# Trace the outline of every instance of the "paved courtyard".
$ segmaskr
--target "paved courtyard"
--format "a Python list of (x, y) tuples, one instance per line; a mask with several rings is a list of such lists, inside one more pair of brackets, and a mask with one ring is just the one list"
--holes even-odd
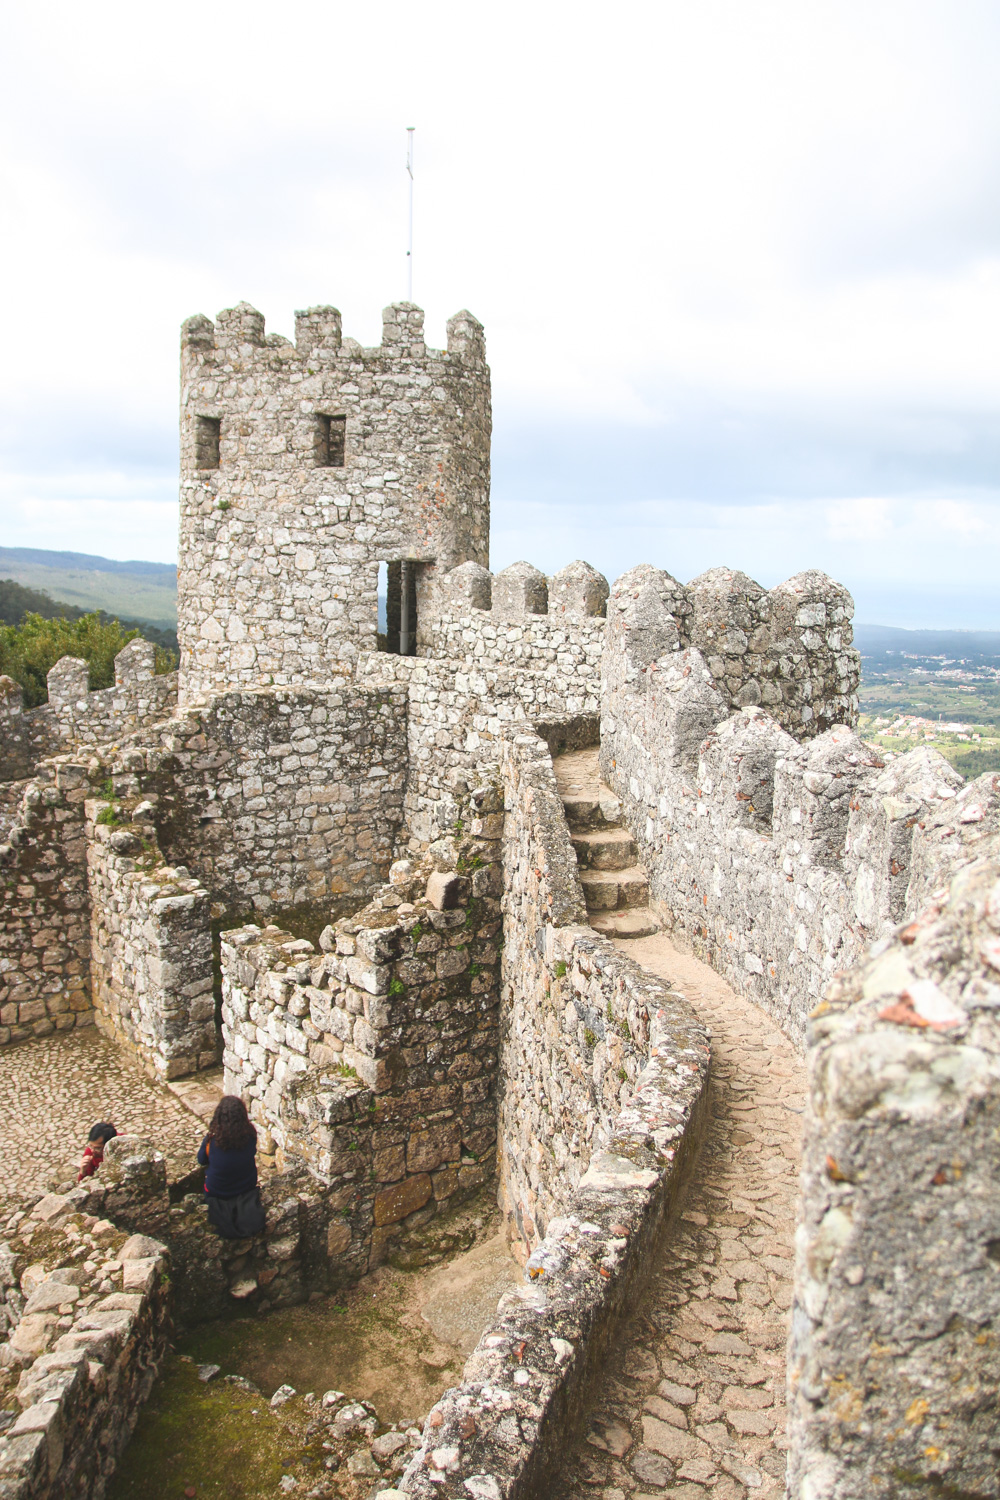
[(784, 1494), (785, 1440), (785, 1345), (792, 1286), (792, 1248), (805, 1082), (804, 1064), (779, 1029), (706, 966), (676, 951), (664, 934), (619, 945), (649, 969), (672, 981), (708, 1022), (714, 1035), (710, 1122), (676, 1230), (599, 1391), (588, 1436), (569, 1457), (560, 1500), (592, 1495), (603, 1500), (745, 1500), (776, 1500)]
[(76, 1178), (90, 1126), (101, 1120), (113, 1122), (120, 1132), (141, 1134), (153, 1140), (168, 1158), (168, 1175), (178, 1176), (191, 1169), (205, 1126), (170, 1090), (153, 1082), (93, 1027), (42, 1038), (0, 1051), (0, 1201)]

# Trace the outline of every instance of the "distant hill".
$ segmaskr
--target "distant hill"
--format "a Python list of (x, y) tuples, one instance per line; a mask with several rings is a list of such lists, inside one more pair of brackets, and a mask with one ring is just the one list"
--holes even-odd
[(98, 609), (123, 620), (149, 624), (171, 631), (176, 629), (177, 570), (175, 565), (136, 560), (120, 561), (92, 555), (42, 549), (0, 547), (0, 578), (9, 579), (29, 589), (43, 592), (53, 599), (87, 612)]
[[(27, 613), (36, 614), (47, 620), (64, 619), (72, 622), (92, 612), (66, 602), (52, 599), (48, 594), (27, 587), (13, 580), (0, 578), (0, 625), (19, 626)], [(176, 628), (153, 625), (147, 621), (137, 621), (102, 610), (97, 612), (104, 617), (117, 617), (124, 630), (138, 629), (145, 639), (176, 653), (178, 649)]]
[(944, 629), (906, 629), (879, 625), (855, 624), (854, 629), (854, 641), (857, 648), (863, 655), (878, 655), (903, 652), (923, 657), (944, 656), (959, 658), (1000, 655), (1000, 631), (983, 631)]

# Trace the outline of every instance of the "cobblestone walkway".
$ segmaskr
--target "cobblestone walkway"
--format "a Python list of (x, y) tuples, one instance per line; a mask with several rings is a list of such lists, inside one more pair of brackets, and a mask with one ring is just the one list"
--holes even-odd
[(705, 965), (676, 951), (665, 935), (619, 944), (642, 965), (672, 981), (707, 1020), (713, 1033), (711, 1116), (704, 1145), (685, 1199), (681, 1220), (597, 1395), (589, 1436), (568, 1459), (565, 1483), (557, 1499), (644, 1500), (777, 1500), (784, 1492), (785, 1442), (785, 1343), (791, 1294), (792, 1246), (805, 1080), (804, 1064), (776, 1027)]
[(179, 1175), (191, 1168), (205, 1127), (175, 1096), (149, 1079), (94, 1028), (44, 1038), (0, 1050), (0, 1201), (75, 1178), (90, 1127), (99, 1120), (111, 1120), (120, 1131), (149, 1136), (167, 1156), (169, 1175)]

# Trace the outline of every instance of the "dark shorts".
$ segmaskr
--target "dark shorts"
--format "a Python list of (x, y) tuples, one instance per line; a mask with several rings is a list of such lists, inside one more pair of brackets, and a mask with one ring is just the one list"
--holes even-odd
[(208, 1218), (222, 1237), (229, 1239), (238, 1239), (250, 1237), (264, 1232), (266, 1217), (258, 1186), (248, 1191), (233, 1198), (223, 1198), (207, 1194)]

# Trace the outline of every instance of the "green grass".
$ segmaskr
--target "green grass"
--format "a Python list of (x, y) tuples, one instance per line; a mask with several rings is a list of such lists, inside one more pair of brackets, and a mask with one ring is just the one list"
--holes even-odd
[(280, 1418), (272, 1413), (265, 1398), (217, 1381), (207, 1385), (198, 1379), (196, 1365), (172, 1355), (166, 1363), (165, 1372), (139, 1416), (136, 1431), (107, 1490), (107, 1500), (179, 1500), (193, 1486), (199, 1500), (268, 1500), (278, 1494), (281, 1475), (294, 1471), (294, 1460), (302, 1446)]

